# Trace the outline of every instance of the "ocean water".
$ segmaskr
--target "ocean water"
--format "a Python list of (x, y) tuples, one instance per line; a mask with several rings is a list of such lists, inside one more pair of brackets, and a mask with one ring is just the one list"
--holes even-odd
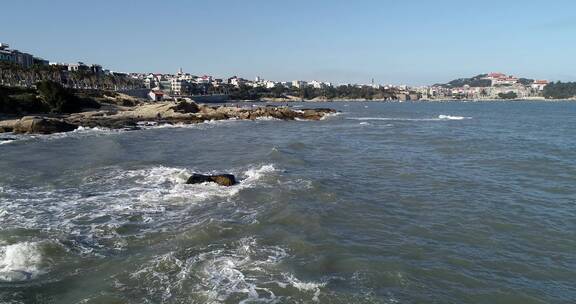
[[(576, 102), (400, 103), (343, 103), (293, 104), (297, 107), (336, 107), (341, 113), (321, 121), (226, 121), (187, 126), (149, 126), (137, 131), (115, 131), (103, 129), (81, 129), (71, 133), (42, 136), (1, 135), (0, 148), (0, 303), (523, 303), (576, 303)], [(184, 185), (191, 173), (234, 173), (242, 182), (230, 189), (213, 185)]]

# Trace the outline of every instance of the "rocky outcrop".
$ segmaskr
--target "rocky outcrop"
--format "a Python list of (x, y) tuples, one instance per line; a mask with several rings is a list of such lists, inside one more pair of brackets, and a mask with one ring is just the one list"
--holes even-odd
[(281, 120), (319, 120), (336, 111), (331, 109), (305, 109), (295, 110), (288, 107), (279, 107), (271, 106), (259, 107), (217, 106), (199, 105), (191, 101), (148, 103), (130, 107), (112, 107), (102, 110), (70, 114), (63, 119), (40, 117), (25, 117), (20, 120), (0, 121), (0, 132), (33, 133), (47, 134), (57, 132), (64, 132), (74, 130), (77, 126), (90, 127), (102, 127), (114, 129), (127, 128), (134, 128), (140, 123), (147, 122), (173, 124), (179, 123), (190, 124), (207, 121), (233, 119), (246, 120), (253, 120), (261, 118), (273, 118)]
[(65, 122), (61, 119), (53, 118), (30, 116), (25, 116), (15, 123), (12, 130), (15, 133), (40, 134), (49, 134), (63, 132), (67, 132), (75, 130), (79, 126)]
[(211, 175), (194, 174), (187, 180), (186, 184), (197, 184), (210, 182), (218, 184), (224, 186), (232, 186), (236, 184), (237, 184), (236, 180), (234, 175), (229, 174)]

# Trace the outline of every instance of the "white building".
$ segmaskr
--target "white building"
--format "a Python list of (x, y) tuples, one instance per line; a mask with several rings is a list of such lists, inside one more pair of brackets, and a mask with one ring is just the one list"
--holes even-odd
[(531, 88), (539, 91), (543, 91), (544, 89), (549, 83), (547, 80), (535, 80), (533, 84), (532, 82)]
[(162, 101), (164, 97), (164, 93), (160, 90), (151, 90), (148, 95), (151, 100), (156, 101)]
[(298, 88), (302, 88), (307, 86), (309, 84), (305, 81), (297, 80), (293, 80), (295, 81), (292, 81), (292, 86)]

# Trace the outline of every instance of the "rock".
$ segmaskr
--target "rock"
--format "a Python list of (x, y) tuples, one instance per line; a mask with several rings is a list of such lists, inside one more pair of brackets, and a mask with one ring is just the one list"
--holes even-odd
[(262, 107), (242, 107), (226, 105), (220, 106), (212, 106), (201, 104), (197, 104), (192, 101), (145, 103), (133, 107), (125, 108), (116, 106), (97, 111), (86, 112), (70, 114), (63, 119), (36, 117), (26, 117), (21, 120), (16, 119), (0, 121), (0, 132), (33, 133), (40, 133), (44, 134), (74, 130), (76, 126), (91, 127), (100, 127), (118, 129), (135, 126), (139, 123), (153, 122), (155, 124), (190, 124), (213, 120), (225, 120), (229, 119), (252, 120), (268, 117), (283, 120), (301, 119), (306, 120), (320, 120), (328, 114), (337, 111), (330, 109), (305, 109), (297, 110), (287, 107), (266, 106)]
[(210, 175), (194, 174), (187, 180), (186, 184), (196, 184), (210, 182), (216, 183), (223, 186), (231, 186), (237, 184), (236, 180), (234, 175), (228, 174)]
[(21, 119), (14, 125), (13, 132), (19, 134), (17, 133), (40, 134), (49, 134), (63, 132), (67, 132), (75, 130), (77, 127), (76, 125), (70, 124), (59, 119), (54, 118), (40, 117), (30, 116), (26, 116)]
[(11, 119), (9, 120), (4, 120), (0, 121), (0, 133), (11, 132), (13, 131), (14, 127), (19, 120), (20, 119)]
[(199, 105), (194, 102), (190, 101), (181, 101), (172, 108), (173, 112), (184, 113), (196, 113), (200, 111)]

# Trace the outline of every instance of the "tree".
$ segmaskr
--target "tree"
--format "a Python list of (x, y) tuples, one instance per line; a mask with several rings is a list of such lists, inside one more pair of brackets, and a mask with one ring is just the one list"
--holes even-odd
[(72, 94), (69, 90), (65, 88), (57, 82), (49, 81), (42, 81), (37, 84), (37, 88), (43, 102), (47, 104), (51, 112), (56, 113), (68, 113), (75, 112), (81, 110), (81, 106), (78, 101), (78, 97)]
[(558, 99), (565, 99), (572, 98), (576, 96), (576, 82), (569, 82), (565, 83), (559, 82), (554, 83), (554, 82), (547, 85), (544, 89), (543, 95), (547, 98)]
[(519, 96), (514, 92), (508, 92), (506, 93), (499, 93), (498, 96), (502, 99), (515, 99)]

